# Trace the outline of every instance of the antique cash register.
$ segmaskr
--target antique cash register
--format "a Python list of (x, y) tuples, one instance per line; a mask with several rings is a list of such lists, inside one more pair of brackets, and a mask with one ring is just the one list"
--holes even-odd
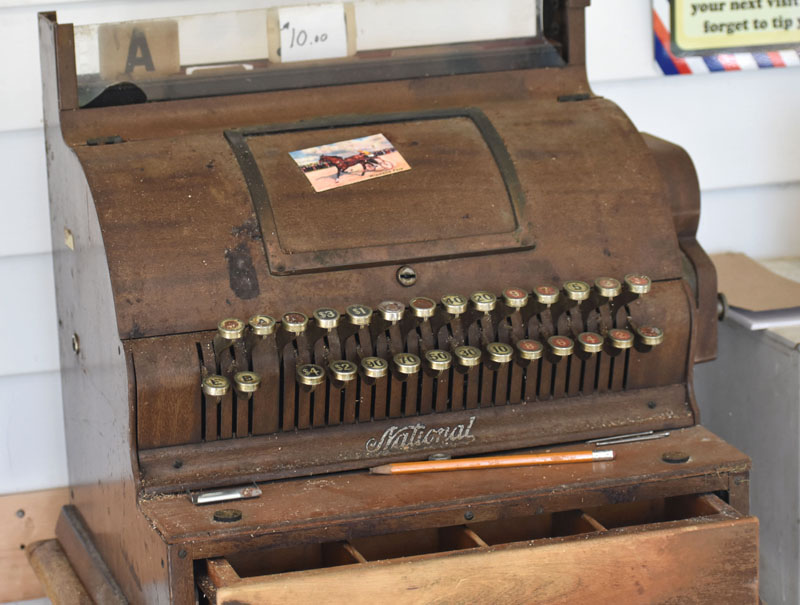
[[(584, 0), (431, 2), (360, 1), (99, 25), (58, 24), (54, 13), (40, 15), (47, 148), (71, 497), (58, 522), (57, 539), (86, 590), (98, 603), (432, 602), (757, 602), (757, 521), (748, 515), (748, 458), (700, 426), (692, 388), (692, 365), (715, 356), (717, 299), (714, 269), (694, 238), (699, 215), (699, 186), (689, 157), (673, 144), (639, 133), (618, 107), (588, 88), (584, 57)], [(396, 476), (371, 475), (370, 468), (391, 462), (613, 447), (614, 461)]]

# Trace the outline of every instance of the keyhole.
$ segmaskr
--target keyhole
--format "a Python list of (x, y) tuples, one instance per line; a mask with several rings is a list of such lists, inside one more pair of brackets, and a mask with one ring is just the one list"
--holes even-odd
[(417, 275), (414, 269), (410, 266), (404, 265), (398, 269), (397, 274), (397, 279), (400, 284), (406, 287), (411, 286), (415, 284), (417, 279)]

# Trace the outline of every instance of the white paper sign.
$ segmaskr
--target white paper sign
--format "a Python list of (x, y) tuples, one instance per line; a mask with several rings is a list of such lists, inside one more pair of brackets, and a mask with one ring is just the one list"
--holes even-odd
[(335, 58), (347, 56), (347, 34), (344, 7), (341, 3), (289, 7), (279, 8), (278, 19), (280, 35), (280, 54), (282, 62), (292, 62)]

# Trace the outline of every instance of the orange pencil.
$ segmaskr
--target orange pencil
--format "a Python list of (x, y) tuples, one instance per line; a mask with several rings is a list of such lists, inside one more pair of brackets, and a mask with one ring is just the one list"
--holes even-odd
[(446, 460), (431, 460), (412, 462), (395, 463), (378, 466), (370, 469), (371, 474), (400, 474), (493, 468), (584, 462), (606, 461), (613, 460), (615, 456), (613, 450), (557, 452), (475, 458), (469, 458)]

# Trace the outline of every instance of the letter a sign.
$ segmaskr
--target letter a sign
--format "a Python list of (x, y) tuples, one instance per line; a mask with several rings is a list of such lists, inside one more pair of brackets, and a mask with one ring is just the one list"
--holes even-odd
[(126, 81), (161, 78), (180, 72), (180, 62), (178, 38), (178, 23), (173, 20), (160, 20), (100, 25), (98, 32), (100, 74), (103, 79), (115, 81), (122, 80)]

